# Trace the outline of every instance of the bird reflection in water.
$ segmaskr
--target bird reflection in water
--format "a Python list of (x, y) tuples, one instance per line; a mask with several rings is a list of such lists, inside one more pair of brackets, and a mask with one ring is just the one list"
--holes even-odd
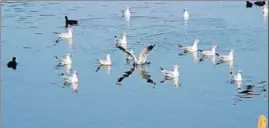
[(117, 82), (116, 83), (117, 85), (121, 85), (123, 80), (126, 78), (131, 76), (136, 69), (138, 69), (140, 71), (140, 75), (143, 80), (147, 80), (145, 81), (151, 85), (149, 86), (153, 86), (151, 87), (155, 88), (156, 83), (152, 80), (151, 75), (146, 71), (145, 66), (147, 65), (138, 65), (134, 66), (134, 64), (129, 71), (124, 72), (122, 76), (118, 78)]
[(73, 83), (71, 84), (72, 90), (73, 93), (77, 94), (78, 92), (78, 81), (77, 83)]
[(237, 87), (238, 92), (237, 93), (236, 98), (234, 98), (235, 102), (234, 105), (237, 105), (237, 103), (243, 101), (244, 99), (248, 99), (252, 98), (257, 95), (261, 95), (261, 93), (266, 92), (267, 92), (266, 87), (266, 85), (262, 85), (258, 83), (258, 85), (255, 85), (249, 84), (245, 86), (245, 89), (242, 89), (242, 81), (238, 81), (240, 82), (234, 82), (233, 85), (234, 83)]
[(159, 83), (164, 83), (164, 82), (173, 80), (174, 86), (176, 88), (182, 87), (181, 86), (181, 84), (179, 84), (179, 78), (177, 77), (171, 78), (167, 77), (163, 77), (165, 78)]
[(102, 68), (106, 68), (107, 69), (107, 73), (110, 74), (111, 68), (111, 66), (109, 65), (99, 65), (95, 71), (97, 72)]
[(125, 21), (128, 27), (129, 25), (130, 27), (130, 17), (124, 17)]
[(198, 63), (199, 62), (198, 55), (198, 51), (191, 51), (193, 52), (184, 51), (184, 53), (180, 53), (177, 55), (181, 56), (186, 55), (190, 55), (191, 53), (193, 60), (194, 63)]

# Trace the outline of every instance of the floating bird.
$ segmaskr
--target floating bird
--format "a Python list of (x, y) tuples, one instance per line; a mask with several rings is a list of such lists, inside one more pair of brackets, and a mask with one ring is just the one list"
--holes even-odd
[(130, 11), (130, 7), (126, 7), (125, 10), (122, 10), (123, 16), (126, 17), (130, 17), (131, 15)]
[(65, 23), (66, 25), (65, 26), (67, 29), (68, 25), (78, 25), (78, 21), (76, 20), (69, 20), (67, 16), (65, 16)]
[(13, 57), (12, 60), (7, 63), (7, 67), (9, 68), (13, 68), (11, 69), (16, 70), (17, 65), (16, 58), (17, 57)]
[(241, 82), (242, 80), (242, 76), (241, 71), (240, 69), (236, 75), (232, 75), (232, 72), (229, 73), (229, 74), (231, 81), (236, 82)]
[(261, 7), (265, 5), (267, 3), (263, 0), (259, 1), (257, 1), (253, 3), (257, 6), (260, 6)]
[(164, 76), (164, 80), (161, 81), (161, 83), (165, 82), (167, 80), (173, 80), (174, 82), (175, 87), (179, 87), (178, 80), (179, 74), (178, 70), (179, 66), (178, 65), (174, 65), (174, 71), (168, 71), (161, 67), (160, 66), (161, 72), (162, 72)]
[(246, 8), (251, 8), (253, 5), (254, 4), (249, 1), (246, 1)]
[(136, 56), (127, 49), (126, 49), (121, 46), (117, 46), (118, 48), (130, 56), (134, 62), (132, 63), (135, 65), (139, 65), (150, 64), (150, 62), (146, 62), (147, 57), (152, 50), (155, 46), (155, 44), (148, 46), (141, 51), (139, 55), (139, 57), (137, 60)]
[(164, 75), (165, 77), (172, 78), (180, 76), (179, 75), (178, 68), (180, 67), (178, 65), (174, 65), (174, 71), (168, 71), (161, 67), (160, 66), (161, 71)]
[(64, 80), (64, 85), (69, 85), (74, 83), (78, 83), (79, 82), (78, 77), (78, 72), (77, 71), (73, 71), (73, 72), (72, 76), (65, 75), (64, 73), (59, 74)]
[(104, 66), (108, 66), (112, 65), (111, 58), (110, 59), (110, 54), (107, 54), (106, 60), (95, 59), (99, 62), (99, 64)]
[(222, 63), (228, 62), (229, 61), (233, 61), (233, 54), (235, 50), (231, 49), (230, 50), (228, 55), (223, 55), (217, 54), (215, 55), (220, 56), (220, 58), (219, 63), (218, 61), (216, 65), (218, 65)]
[(184, 12), (183, 13), (183, 18), (185, 21), (189, 19), (189, 14), (187, 10), (187, 8), (183, 9)]
[(213, 56), (213, 58), (216, 54), (216, 51), (217, 45), (213, 45), (211, 50), (209, 51), (207, 51), (201, 50), (202, 55), (204, 55), (200, 58), (199, 62), (203, 61), (203, 59), (209, 56)]
[(58, 35), (58, 39), (56, 41), (57, 44), (60, 40), (64, 39), (68, 39), (72, 38), (72, 34), (73, 36), (72, 31), (73, 31), (72, 28), (67, 28), (68, 32), (64, 33), (56, 34)]
[(195, 39), (193, 45), (191, 46), (187, 46), (177, 45), (184, 50), (184, 54), (185, 53), (193, 52), (198, 50), (198, 46), (199, 40), (197, 39)]
[(58, 66), (61, 66), (68, 65), (72, 64), (72, 58), (71, 60), (72, 55), (69, 53), (68, 52), (65, 59), (60, 58), (56, 56), (55, 57), (58, 62)]

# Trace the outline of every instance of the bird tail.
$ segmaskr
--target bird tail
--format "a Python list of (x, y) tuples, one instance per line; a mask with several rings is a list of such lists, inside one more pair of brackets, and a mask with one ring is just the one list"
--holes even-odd
[(160, 69), (161, 70), (163, 71), (164, 70), (161, 66)]

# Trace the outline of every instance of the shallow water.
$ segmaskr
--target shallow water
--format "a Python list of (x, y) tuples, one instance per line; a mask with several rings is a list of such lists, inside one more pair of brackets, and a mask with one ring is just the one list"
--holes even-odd
[[(245, 9), (245, 2), (160, 2), (41, 2), (7, 3), (1, 5), (2, 19), (2, 104), (2, 128), (41, 128), (62, 127), (69, 128), (76, 127), (80, 128), (97, 127), (122, 127), (135, 128), (150, 127), (161, 128), (165, 127), (204, 128), (252, 128), (257, 127), (257, 119), (260, 114), (268, 115), (268, 97), (267, 92), (257, 92), (261, 95), (256, 95), (251, 98), (243, 98), (241, 102), (236, 102), (237, 86), (229, 83), (228, 70), (228, 64), (215, 66), (209, 58), (200, 63), (194, 63), (192, 55), (178, 56), (180, 50), (177, 45), (191, 45), (195, 37), (200, 40), (199, 48), (204, 49), (211, 49), (212, 44), (218, 44), (218, 52), (226, 54), (230, 48), (235, 49), (235, 60), (234, 65), (235, 71), (242, 70), (244, 80), (242, 85), (251, 84), (267, 87), (268, 71), (268, 19), (262, 17), (261, 8), (256, 7)], [(140, 77), (140, 70), (136, 69), (129, 77), (123, 80), (122, 85), (117, 85), (116, 81), (126, 71), (130, 70), (130, 66), (125, 65), (124, 54), (115, 47), (113, 36), (120, 36), (126, 31), (129, 45), (138, 54), (142, 48), (153, 43), (157, 45), (148, 57), (151, 65), (144, 67), (156, 84), (155, 88)], [(56, 63), (54, 56), (63, 56), (69, 51), (72, 55), (72, 69), (78, 71), (79, 75), (78, 94), (73, 93), (70, 87), (63, 88), (63, 81), (58, 74), (64, 72), (64, 68), (55, 68)], [(63, 41), (55, 46), (56, 37), (55, 32), (64, 32), (64, 15), (68, 15), (70, 19), (79, 19), (79, 26), (74, 26), (74, 37), (71, 45)], [(180, 76), (179, 80), (181, 87), (175, 88), (172, 81), (160, 83), (163, 77), (160, 71), (160, 66), (166, 69), (172, 70), (175, 63), (179, 65)], [(97, 67), (95, 58), (104, 58), (108, 52), (111, 56), (113, 65), (109, 74), (103, 68), (96, 72)], [(129, 26), (121, 15), (121, 9), (130, 5), (132, 15)], [(6, 64), (13, 56), (17, 57), (19, 64), (16, 71), (6, 68)], [(182, 22), (182, 10), (187, 7), (191, 17), (187, 23)], [(262, 80), (267, 82), (259, 84)]]

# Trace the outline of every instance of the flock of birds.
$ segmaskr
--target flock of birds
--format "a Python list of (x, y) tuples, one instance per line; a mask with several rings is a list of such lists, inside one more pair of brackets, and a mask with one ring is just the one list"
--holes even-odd
[(257, 1), (253, 2), (253, 3), (249, 1), (246, 1), (246, 8), (252, 8), (253, 4), (254, 3), (256, 6), (261, 7), (262, 7), (262, 12), (264, 16), (268, 16), (268, 7), (265, 1), (263, 0), (261, 1)]
[[(240, 69), (235, 75), (233, 72), (234, 49), (230, 49), (229, 53), (225, 55), (226, 54), (220, 54), (216, 52), (217, 45), (213, 45), (210, 50), (202, 50), (198, 48), (199, 39), (195, 39), (191, 46), (187, 46), (177, 45), (184, 51), (179, 55), (183, 55), (196, 52), (200, 52), (202, 56), (198, 62), (204, 61), (203, 60), (208, 57), (212, 57), (214, 63), (217, 56), (220, 58), (216, 65), (223, 63), (229, 63), (229, 75), (231, 82), (236, 83), (238, 87), (239, 93), (243, 93), (252, 94), (253, 90), (251, 89), (255, 86), (251, 85), (247, 85), (246, 90), (241, 91), (242, 80), (243, 82), (242, 73)], [(124, 73), (122, 77), (118, 78), (117, 84), (121, 84), (124, 78), (129, 77), (138, 66), (142, 69), (141, 73), (147, 81), (148, 83), (152, 83), (154, 88), (156, 83), (152, 80), (150, 75), (144, 70), (143, 65), (148, 65), (151, 63), (147, 59), (148, 56), (154, 48), (155, 48), (156, 44), (152, 44), (148, 46), (141, 50), (140, 54), (137, 57), (134, 53), (133, 49), (129, 49), (127, 45), (127, 40), (126, 33), (123, 33), (122, 39), (117, 37), (118, 36), (114, 36), (115, 42), (115, 46), (121, 51), (125, 54), (125, 58), (128, 64), (132, 66), (131, 70)], [(160, 82), (162, 83), (167, 80), (173, 80), (175, 87), (180, 87), (180, 84), (178, 83), (179, 73), (178, 68), (179, 70), (179, 65), (174, 65), (174, 69), (170, 71), (160, 66), (160, 71), (164, 76), (164, 80)], [(64, 80), (64, 85), (73, 85), (73, 92), (77, 92), (78, 83), (79, 81), (78, 76), (78, 72), (74, 70), (71, 75), (69, 70), (67, 73), (61, 73), (60, 75)], [(65, 15), (65, 27), (67, 28), (67, 32), (58, 34), (58, 39), (56, 40), (57, 44), (60, 40), (68, 39), (72, 38), (73, 34), (73, 29), (69, 25), (73, 26), (74, 25), (78, 25), (78, 20), (71, 20)], [(71, 69), (72, 59), (71, 60), (72, 55), (68, 52), (65, 58), (55, 57), (58, 63), (58, 66), (65, 66), (70, 67), (67, 69)], [(112, 64), (111, 55), (107, 54), (105, 59), (96, 59), (99, 64), (99, 66), (96, 71), (98, 71), (102, 67), (107, 67), (109, 68)], [(130, 19), (131, 15), (130, 8), (126, 7), (122, 12), (124, 17)], [(187, 8), (184, 8), (182, 16), (184, 21), (188, 21), (189, 15)], [(267, 6), (265, 4), (263, 7)]]
[[(233, 72), (234, 49), (230, 49), (228, 54), (220, 54), (215, 51), (219, 47), (214, 44), (210, 50), (202, 50), (198, 48), (199, 40), (195, 39), (192, 45), (188, 46), (178, 45), (178, 47), (182, 49), (183, 53), (178, 54), (183, 55), (196, 52), (200, 52), (202, 56), (199, 60), (201, 63), (206, 57), (211, 57), (213, 62), (215, 62), (215, 58), (218, 57), (220, 58), (216, 65), (224, 63), (229, 63), (229, 76), (232, 83), (236, 83), (238, 86), (238, 92), (252, 95), (254, 85), (247, 85), (245, 90), (241, 91), (242, 80), (243, 82), (242, 73), (240, 69), (235, 75)], [(141, 50), (140, 55), (136, 56), (133, 49), (129, 49), (127, 45), (127, 40), (126, 33), (123, 33), (123, 35), (120, 39), (116, 36), (114, 36), (115, 42), (115, 46), (121, 51), (125, 54), (125, 58), (128, 64), (132, 66), (131, 70), (124, 73), (123, 76), (118, 79), (117, 84), (120, 84), (124, 78), (129, 77), (132, 73), (137, 67), (141, 68), (141, 72), (144, 77), (148, 83), (156, 84), (150, 77), (144, 69), (144, 65), (148, 65), (152, 62), (147, 61), (147, 57), (155, 47), (157, 45), (155, 44), (150, 45)], [(72, 85), (73, 90), (74, 94), (78, 92), (78, 83), (79, 81), (78, 76), (78, 72), (74, 70), (71, 74), (69, 70), (71, 69), (72, 59), (71, 60), (72, 55), (69, 53), (67, 53), (66, 57), (62, 58), (55, 56), (55, 58), (58, 62), (57, 66), (65, 66), (67, 69), (67, 73), (63, 73), (59, 74), (64, 80), (64, 85)], [(178, 83), (179, 75), (179, 65), (175, 64), (172, 71), (167, 70), (160, 66), (160, 72), (164, 75), (164, 79), (161, 83), (167, 80), (173, 80), (175, 87), (180, 87), (180, 84)], [(73, 35), (73, 29), (68, 25), (78, 25), (78, 20), (69, 20), (67, 16), (65, 16), (65, 27), (67, 28), (67, 32), (63, 33), (59, 33), (58, 36), (59, 38), (56, 40), (57, 44), (60, 40), (71, 39)], [(99, 66), (96, 71), (97, 71), (103, 66), (108, 67), (112, 66), (111, 54), (107, 54), (105, 59), (96, 59), (99, 64)], [(253, 4), (263, 7), (263, 15), (268, 16), (268, 9), (265, 1), (258, 1)], [(8, 62), (7, 67), (16, 70), (17, 63), (16, 61), (16, 57), (13, 57), (11, 61)], [(266, 117), (260, 116), (259, 123), (258, 121), (259, 128), (265, 128), (267, 121)], [(130, 8), (126, 7), (124, 11), (122, 9), (123, 17), (130, 19), (131, 15)], [(188, 21), (189, 15), (187, 8), (184, 8), (182, 17), (184, 21)], [(246, 7), (250, 8), (254, 5), (249, 1), (246, 1)], [(263, 87), (262, 91), (266, 91)]]

